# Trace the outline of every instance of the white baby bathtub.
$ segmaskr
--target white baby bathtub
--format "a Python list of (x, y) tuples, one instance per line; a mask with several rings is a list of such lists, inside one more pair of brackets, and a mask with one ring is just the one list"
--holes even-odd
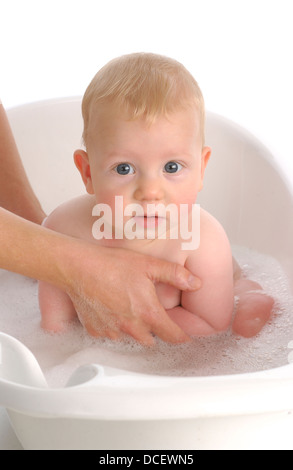
[[(97, 365), (85, 366), (76, 372), (66, 388), (49, 389), (35, 360), (20, 343), (4, 334), (0, 336), (0, 404), (7, 408), (14, 429), (24, 449), (293, 449), (293, 364), (263, 372), (211, 377), (174, 377), (134, 374)], [(213, 156), (206, 172), (205, 187), (198, 202), (219, 219), (227, 231), (232, 244), (244, 245), (274, 257), (281, 263), (293, 287), (293, 183), (288, 183), (269, 151), (249, 133), (233, 123), (215, 114), (207, 113), (207, 142), (213, 149)], [(49, 211), (62, 202), (85, 191), (72, 162), (73, 151), (81, 145), (80, 139), (82, 128), (80, 109), (80, 98), (43, 102), (11, 109), (8, 114), (29, 178), (45, 210)]]

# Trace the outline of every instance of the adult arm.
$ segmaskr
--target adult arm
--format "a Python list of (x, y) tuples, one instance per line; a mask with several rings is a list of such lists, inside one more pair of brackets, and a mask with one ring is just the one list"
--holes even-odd
[(22, 164), (16, 144), (3, 106), (0, 102), (0, 188), (0, 206), (21, 216), (36, 223), (41, 223), (45, 216), (40, 204), (31, 187)]
[(122, 332), (130, 335), (142, 343), (153, 344), (153, 334), (168, 342), (178, 343), (188, 341), (189, 337), (171, 320), (157, 298), (154, 283), (159, 282), (168, 283), (182, 290), (194, 290), (199, 288), (200, 281), (182, 266), (125, 250), (98, 247), (94, 244), (60, 234), (23, 219), (5, 210), (0, 208), (0, 267), (20, 274), (51, 283), (65, 291), (73, 302), (81, 322), (88, 331), (96, 336), (118, 336)]

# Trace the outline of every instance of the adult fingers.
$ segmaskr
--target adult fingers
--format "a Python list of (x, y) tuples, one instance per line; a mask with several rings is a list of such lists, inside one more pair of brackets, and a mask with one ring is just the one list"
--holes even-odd
[(152, 330), (154, 334), (162, 340), (166, 342), (176, 344), (190, 342), (191, 340), (189, 336), (175, 323), (172, 321), (163, 308), (161, 314), (157, 317), (155, 322), (153, 323)]
[(156, 259), (157, 260), (153, 259), (149, 267), (149, 276), (152, 281), (156, 282), (160, 282), (169, 284), (181, 290), (197, 290), (201, 287), (201, 283), (200, 279), (192, 274), (192, 273), (182, 266), (178, 264)]

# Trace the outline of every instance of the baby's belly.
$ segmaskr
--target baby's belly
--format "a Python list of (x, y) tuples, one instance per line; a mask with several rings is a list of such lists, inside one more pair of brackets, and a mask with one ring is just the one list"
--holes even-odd
[(156, 290), (159, 300), (164, 308), (166, 309), (170, 309), (179, 306), (181, 303), (181, 292), (179, 289), (175, 289), (177, 288), (165, 284), (160, 283), (156, 285)]

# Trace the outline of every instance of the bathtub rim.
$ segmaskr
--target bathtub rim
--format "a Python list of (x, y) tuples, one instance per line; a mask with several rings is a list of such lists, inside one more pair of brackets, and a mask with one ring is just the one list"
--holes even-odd
[[(185, 419), (286, 412), (293, 410), (293, 364), (288, 365), (265, 371), (223, 376), (177, 377), (134, 374), (109, 377), (96, 377), (79, 385), (66, 388), (39, 388), (12, 383), (6, 380), (0, 379), (1, 395), (0, 403), (9, 411), (41, 418), (66, 418), (117, 421), (124, 420), (133, 421), (162, 419), (166, 420), (177, 419)], [(96, 367), (93, 363), (90, 367)]]

